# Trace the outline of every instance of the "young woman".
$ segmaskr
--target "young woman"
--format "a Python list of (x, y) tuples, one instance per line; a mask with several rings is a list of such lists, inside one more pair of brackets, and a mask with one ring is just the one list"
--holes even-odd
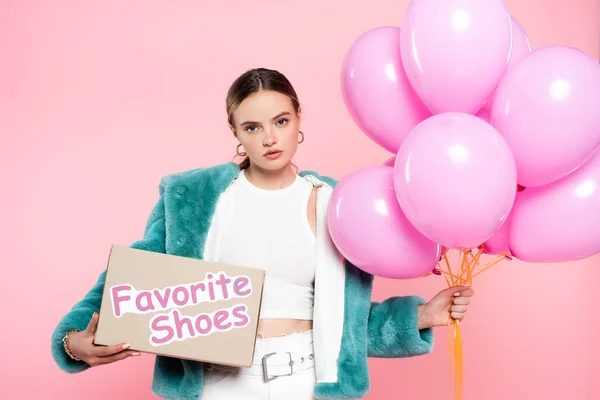
[[(149, 218), (143, 239), (131, 244), (133, 248), (266, 270), (260, 319), (253, 367), (241, 369), (157, 356), (152, 387), (155, 394), (169, 400), (214, 399), (351, 399), (363, 397), (369, 389), (367, 357), (409, 357), (430, 353), (433, 340), (432, 327), (447, 325), (448, 318), (462, 320), (474, 291), (462, 286), (443, 290), (427, 303), (419, 296), (393, 297), (381, 303), (370, 302), (373, 277), (341, 258), (333, 245), (326, 226), (327, 204), (336, 182), (313, 172), (295, 173), (291, 160), (305, 137), (300, 129), (301, 109), (296, 93), (289, 81), (279, 71), (255, 69), (242, 74), (232, 85), (227, 96), (227, 111), (231, 130), (239, 142), (236, 154), (244, 159), (240, 164), (228, 163), (166, 176), (160, 182), (160, 197)], [(139, 354), (127, 349), (127, 344), (106, 347), (93, 344), (105, 277), (104, 272), (88, 294), (60, 321), (53, 335), (52, 353), (59, 367), (71, 374), (93, 366), (103, 365)]]

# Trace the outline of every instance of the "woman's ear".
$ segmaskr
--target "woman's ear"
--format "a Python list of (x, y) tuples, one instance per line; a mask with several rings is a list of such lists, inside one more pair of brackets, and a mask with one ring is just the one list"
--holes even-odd
[(297, 113), (297, 116), (300, 123), (302, 119), (302, 109), (300, 106)]
[(229, 127), (235, 137), (237, 138), (237, 134), (235, 128), (233, 126), (229, 125)]

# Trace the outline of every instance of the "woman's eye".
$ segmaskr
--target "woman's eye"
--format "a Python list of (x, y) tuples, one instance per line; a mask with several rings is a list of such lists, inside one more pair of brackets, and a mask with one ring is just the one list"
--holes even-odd
[(279, 120), (278, 119), (277, 124), (278, 126), (282, 126), (286, 124), (288, 121), (289, 120), (284, 118)]
[(248, 132), (255, 132), (257, 128), (256, 126), (247, 126), (245, 130)]

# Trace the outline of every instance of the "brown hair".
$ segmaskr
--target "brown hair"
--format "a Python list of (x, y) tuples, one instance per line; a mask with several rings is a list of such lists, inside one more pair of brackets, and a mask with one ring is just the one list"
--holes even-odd
[[(269, 90), (278, 92), (289, 97), (292, 102), (295, 112), (298, 113), (300, 106), (297, 94), (289, 80), (281, 73), (277, 71), (263, 68), (258, 68), (247, 71), (236, 79), (231, 86), (227, 94), (226, 105), (229, 125), (234, 126), (233, 114), (242, 102), (249, 96), (262, 90)], [(249, 157), (245, 157), (240, 164), (240, 169), (247, 169), (250, 165)]]

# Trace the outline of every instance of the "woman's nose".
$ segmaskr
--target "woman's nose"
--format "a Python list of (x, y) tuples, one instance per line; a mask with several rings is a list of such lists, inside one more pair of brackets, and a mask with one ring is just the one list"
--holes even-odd
[(265, 133), (264, 140), (263, 138), (263, 143), (265, 146), (269, 146), (269, 147), (277, 143), (276, 137), (275, 137), (274, 133), (270, 130), (266, 130)]

